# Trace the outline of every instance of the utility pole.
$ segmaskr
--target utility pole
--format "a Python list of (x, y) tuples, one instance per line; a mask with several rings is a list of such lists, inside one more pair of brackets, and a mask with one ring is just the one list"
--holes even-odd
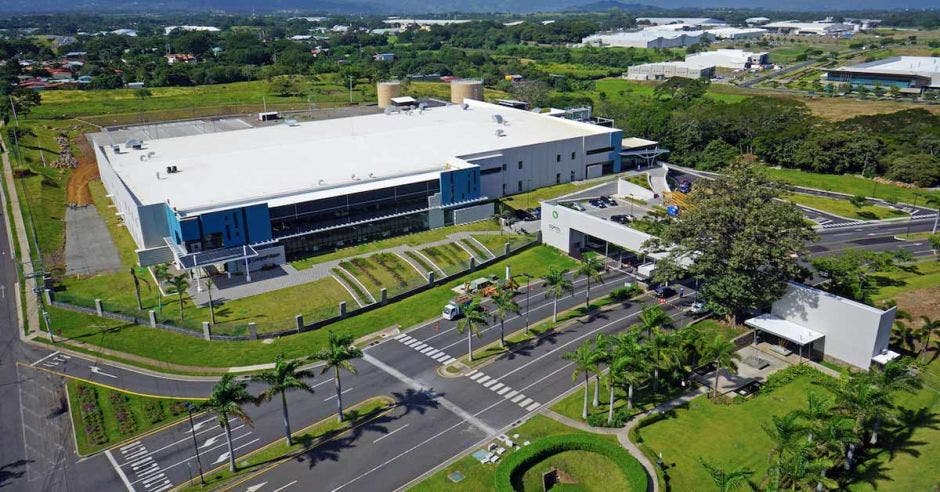
[(349, 79), (349, 103), (352, 104), (353, 102), (353, 78), (350, 74)]

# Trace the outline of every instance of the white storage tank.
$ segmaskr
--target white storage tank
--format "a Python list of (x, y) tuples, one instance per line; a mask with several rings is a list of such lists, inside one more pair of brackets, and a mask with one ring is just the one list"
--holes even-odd
[(398, 81), (385, 81), (377, 83), (377, 97), (378, 107), (384, 108), (392, 106), (391, 99), (400, 96), (401, 90), (401, 83)]
[(451, 82), (451, 102), (455, 104), (462, 104), (465, 99), (470, 99), (483, 101), (483, 80), (459, 80)]

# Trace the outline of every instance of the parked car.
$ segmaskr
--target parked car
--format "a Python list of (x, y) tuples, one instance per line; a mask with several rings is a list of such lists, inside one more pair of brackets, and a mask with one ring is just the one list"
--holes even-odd
[(611, 196), (607, 195), (603, 195), (599, 198), (610, 206), (617, 206), (618, 204)]
[(635, 220), (632, 215), (624, 214), (619, 214), (610, 216), (610, 220), (622, 224), (626, 224), (631, 222)]
[(706, 304), (705, 300), (697, 299), (690, 305), (689, 312), (693, 314), (703, 314), (707, 312)]
[(571, 208), (577, 211), (581, 211), (582, 212), (586, 210), (584, 206), (577, 202), (573, 202), (570, 206), (571, 206)]
[(606, 208), (607, 206), (606, 202), (605, 202), (600, 199), (591, 199), (590, 201), (589, 199), (589, 204), (597, 208)]
[(687, 194), (691, 192), (692, 188), (692, 184), (690, 181), (684, 180), (679, 183), (678, 187), (678, 191), (682, 193)]
[(541, 209), (542, 208), (539, 207), (535, 208), (529, 209), (529, 212), (532, 217), (532, 220), (540, 220), (541, 218)]
[(667, 286), (660, 286), (655, 289), (656, 296), (661, 299), (667, 299), (672, 297), (677, 294), (676, 290), (671, 287)]

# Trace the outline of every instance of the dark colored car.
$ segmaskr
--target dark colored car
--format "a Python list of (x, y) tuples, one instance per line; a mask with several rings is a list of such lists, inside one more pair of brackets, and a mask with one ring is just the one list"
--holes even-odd
[(606, 208), (607, 204), (603, 201), (599, 199), (593, 199), (588, 202), (593, 206), (599, 208)]
[(599, 199), (611, 206), (617, 206), (618, 204), (611, 196), (607, 195), (602, 195)]
[(633, 216), (625, 214), (620, 214), (616, 215), (612, 215), (609, 220), (622, 224), (631, 223), (634, 220)]
[(667, 299), (672, 297), (677, 294), (676, 290), (671, 287), (667, 286), (660, 286), (655, 289), (656, 296), (661, 299)]
[(692, 183), (689, 181), (685, 181), (685, 180), (681, 182), (680, 182), (678, 186), (678, 191), (682, 193), (687, 194), (691, 192), (692, 188)]

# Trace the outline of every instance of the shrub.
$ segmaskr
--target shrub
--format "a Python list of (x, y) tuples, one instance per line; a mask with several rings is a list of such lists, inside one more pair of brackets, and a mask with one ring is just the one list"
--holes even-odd
[(760, 389), (758, 395), (762, 395), (769, 394), (799, 378), (805, 376), (809, 376), (815, 382), (823, 384), (829, 384), (835, 380), (811, 366), (803, 364), (799, 364), (784, 369), (768, 376), (764, 384)]
[(102, 444), (109, 441), (104, 429), (104, 420), (102, 411), (99, 405), (97, 392), (95, 388), (89, 385), (82, 384), (78, 386), (77, 397), (80, 407), (79, 409), (85, 433), (91, 443), (96, 444)]
[(640, 294), (642, 291), (637, 285), (633, 285), (628, 287), (620, 287), (612, 290), (609, 295), (610, 299), (617, 301), (622, 301), (627, 300)]
[(623, 449), (618, 446), (591, 435), (584, 435), (572, 434), (553, 436), (541, 439), (511, 454), (497, 467), (494, 478), (495, 482), (495, 490), (502, 492), (512, 492), (520, 489), (519, 484), (524, 473), (532, 466), (548, 457), (565, 451), (578, 450), (596, 453), (608, 458), (621, 469), (627, 479), (632, 485), (632, 490), (647, 491), (648, 479), (646, 472), (638, 461)]
[(601, 427), (620, 428), (624, 426), (629, 419), (633, 416), (633, 412), (620, 409), (615, 412), (610, 423), (608, 424), (607, 413), (589, 415), (587, 421), (588, 424), (594, 427)]
[(124, 394), (116, 392), (111, 392), (108, 396), (118, 424), (118, 429), (121, 435), (131, 435), (137, 431), (137, 424), (136, 419), (129, 407), (127, 398)]
[(144, 400), (143, 408), (145, 416), (150, 424), (155, 424), (161, 421), (165, 418), (165, 413), (162, 401), (154, 399)]

